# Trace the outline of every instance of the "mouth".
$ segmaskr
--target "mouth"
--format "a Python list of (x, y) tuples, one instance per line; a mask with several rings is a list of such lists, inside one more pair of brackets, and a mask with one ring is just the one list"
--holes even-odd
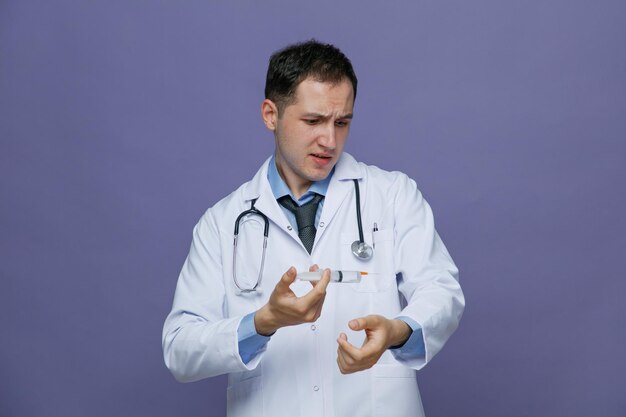
[(323, 153), (313, 153), (309, 155), (311, 156), (313, 160), (319, 168), (323, 168), (327, 167), (330, 163), (332, 159), (332, 155), (327, 154)]
[(323, 159), (332, 159), (332, 155), (325, 154), (321, 153), (312, 153), (311, 155), (316, 158)]

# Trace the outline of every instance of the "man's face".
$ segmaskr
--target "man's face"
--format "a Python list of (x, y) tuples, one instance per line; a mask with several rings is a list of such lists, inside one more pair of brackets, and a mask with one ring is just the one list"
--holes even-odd
[(276, 145), (276, 161), (278, 170), (294, 195), (299, 198), (312, 183), (326, 178), (340, 157), (347, 139), (353, 110), (354, 97), (352, 85), (347, 79), (337, 84), (316, 81), (308, 78), (299, 84), (296, 90), (296, 102), (284, 108), (282, 116), (275, 119), (274, 129)]

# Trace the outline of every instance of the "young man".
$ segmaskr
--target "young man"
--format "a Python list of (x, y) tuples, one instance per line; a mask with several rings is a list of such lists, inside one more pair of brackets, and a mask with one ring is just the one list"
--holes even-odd
[[(180, 274), (172, 310), (164, 323), (163, 344), (165, 363), (179, 381), (193, 381), (224, 373), (230, 374), (227, 398), (228, 416), (422, 416), (423, 412), (414, 372), (432, 359), (456, 328), (464, 307), (464, 298), (458, 282), (458, 271), (435, 230), (431, 211), (413, 181), (403, 174), (361, 164), (343, 150), (349, 131), (358, 84), (350, 61), (336, 47), (311, 41), (287, 47), (271, 56), (261, 111), (265, 126), (274, 133), (276, 150), (253, 178), (206, 212), (195, 228), (191, 250)], [(330, 271), (368, 271), (359, 283), (330, 282)], [(297, 271), (316, 271), (325, 268), (321, 280), (311, 283), (295, 279)], [(233, 227), (239, 235), (233, 240)]]

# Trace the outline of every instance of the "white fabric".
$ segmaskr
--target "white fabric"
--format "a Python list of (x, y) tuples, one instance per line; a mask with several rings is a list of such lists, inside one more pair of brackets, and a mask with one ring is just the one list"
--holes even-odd
[[(357, 162), (345, 152), (338, 163), (329, 187), (312, 251), (309, 255), (274, 198), (267, 179), (268, 160), (251, 180), (208, 210), (195, 227), (190, 252), (179, 277), (172, 310), (164, 324), (163, 343), (165, 363), (179, 381), (194, 381), (225, 373), (229, 374), (227, 397), (229, 417), (289, 416), (314, 417), (375, 416), (414, 417), (424, 416), (414, 373), (433, 358), (457, 327), (464, 308), (464, 298), (458, 282), (458, 271), (434, 228), (432, 212), (413, 181), (400, 172), (389, 172)], [(262, 351), (246, 365), (241, 360), (238, 350), (237, 328), (242, 317), (264, 305), (279, 278), (292, 265), (305, 272), (313, 262), (324, 268), (367, 271), (373, 273), (357, 284), (329, 284), (321, 316), (317, 322), (279, 329)], [(387, 351), (372, 369), (349, 375), (341, 375), (336, 364), (337, 336), (344, 331), (350, 342), (360, 347), (364, 337), (363, 332), (352, 332), (347, 325), (350, 319), (377, 313), (389, 318), (407, 315), (422, 327), (426, 350), (425, 359), (407, 361)], [(257, 199), (255, 206), (271, 220), (261, 293), (237, 294), (232, 275), (233, 228), (236, 217), (250, 207), (251, 199)], [(256, 216), (244, 220), (240, 231), (237, 273), (240, 280), (252, 287), (257, 277), (262, 247), (263, 222)], [(375, 246), (374, 256), (368, 261), (356, 260), (349, 247), (358, 237), (353, 179), (359, 179), (365, 240)], [(296, 294), (303, 295), (311, 288), (309, 283), (296, 281), (291, 287)], [(375, 222), (380, 230), (372, 232)]]

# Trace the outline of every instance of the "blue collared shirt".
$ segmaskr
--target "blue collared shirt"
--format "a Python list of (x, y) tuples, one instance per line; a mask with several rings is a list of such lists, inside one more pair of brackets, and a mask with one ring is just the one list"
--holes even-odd
[[(300, 206), (301, 206), (312, 200), (316, 193), (325, 197), (330, 183), (330, 180), (334, 172), (334, 168), (326, 179), (312, 183), (308, 190), (297, 200), (291, 191), (280, 175), (277, 169), (274, 156), (273, 155), (269, 163), (267, 176), (274, 196), (277, 200), (283, 196), (288, 195)], [(281, 205), (280, 206), (287, 217), (294, 230), (298, 230), (295, 214)], [(317, 228), (324, 203), (324, 198), (319, 203), (316, 214), (315, 223)]]
[[(268, 179), (275, 199), (288, 195), (300, 206), (308, 202), (317, 194), (325, 196), (334, 170), (324, 180), (312, 183), (309, 189), (299, 199), (295, 199), (289, 188), (280, 175), (277, 169), (274, 156), (272, 156), (268, 168)], [(238, 329), (238, 340), (239, 352), (243, 362), (247, 364), (251, 359), (264, 350), (271, 336), (258, 335), (254, 322), (254, 311), (243, 318)], [(401, 316), (396, 318), (406, 322), (412, 330), (412, 334), (406, 342), (401, 346), (393, 349), (394, 355), (398, 358), (416, 358), (425, 356), (425, 347), (421, 326), (409, 317)], [(294, 214), (284, 207), (280, 206), (293, 228), (297, 231), (297, 222)], [(325, 200), (322, 200), (317, 208), (315, 223), (317, 227)]]

